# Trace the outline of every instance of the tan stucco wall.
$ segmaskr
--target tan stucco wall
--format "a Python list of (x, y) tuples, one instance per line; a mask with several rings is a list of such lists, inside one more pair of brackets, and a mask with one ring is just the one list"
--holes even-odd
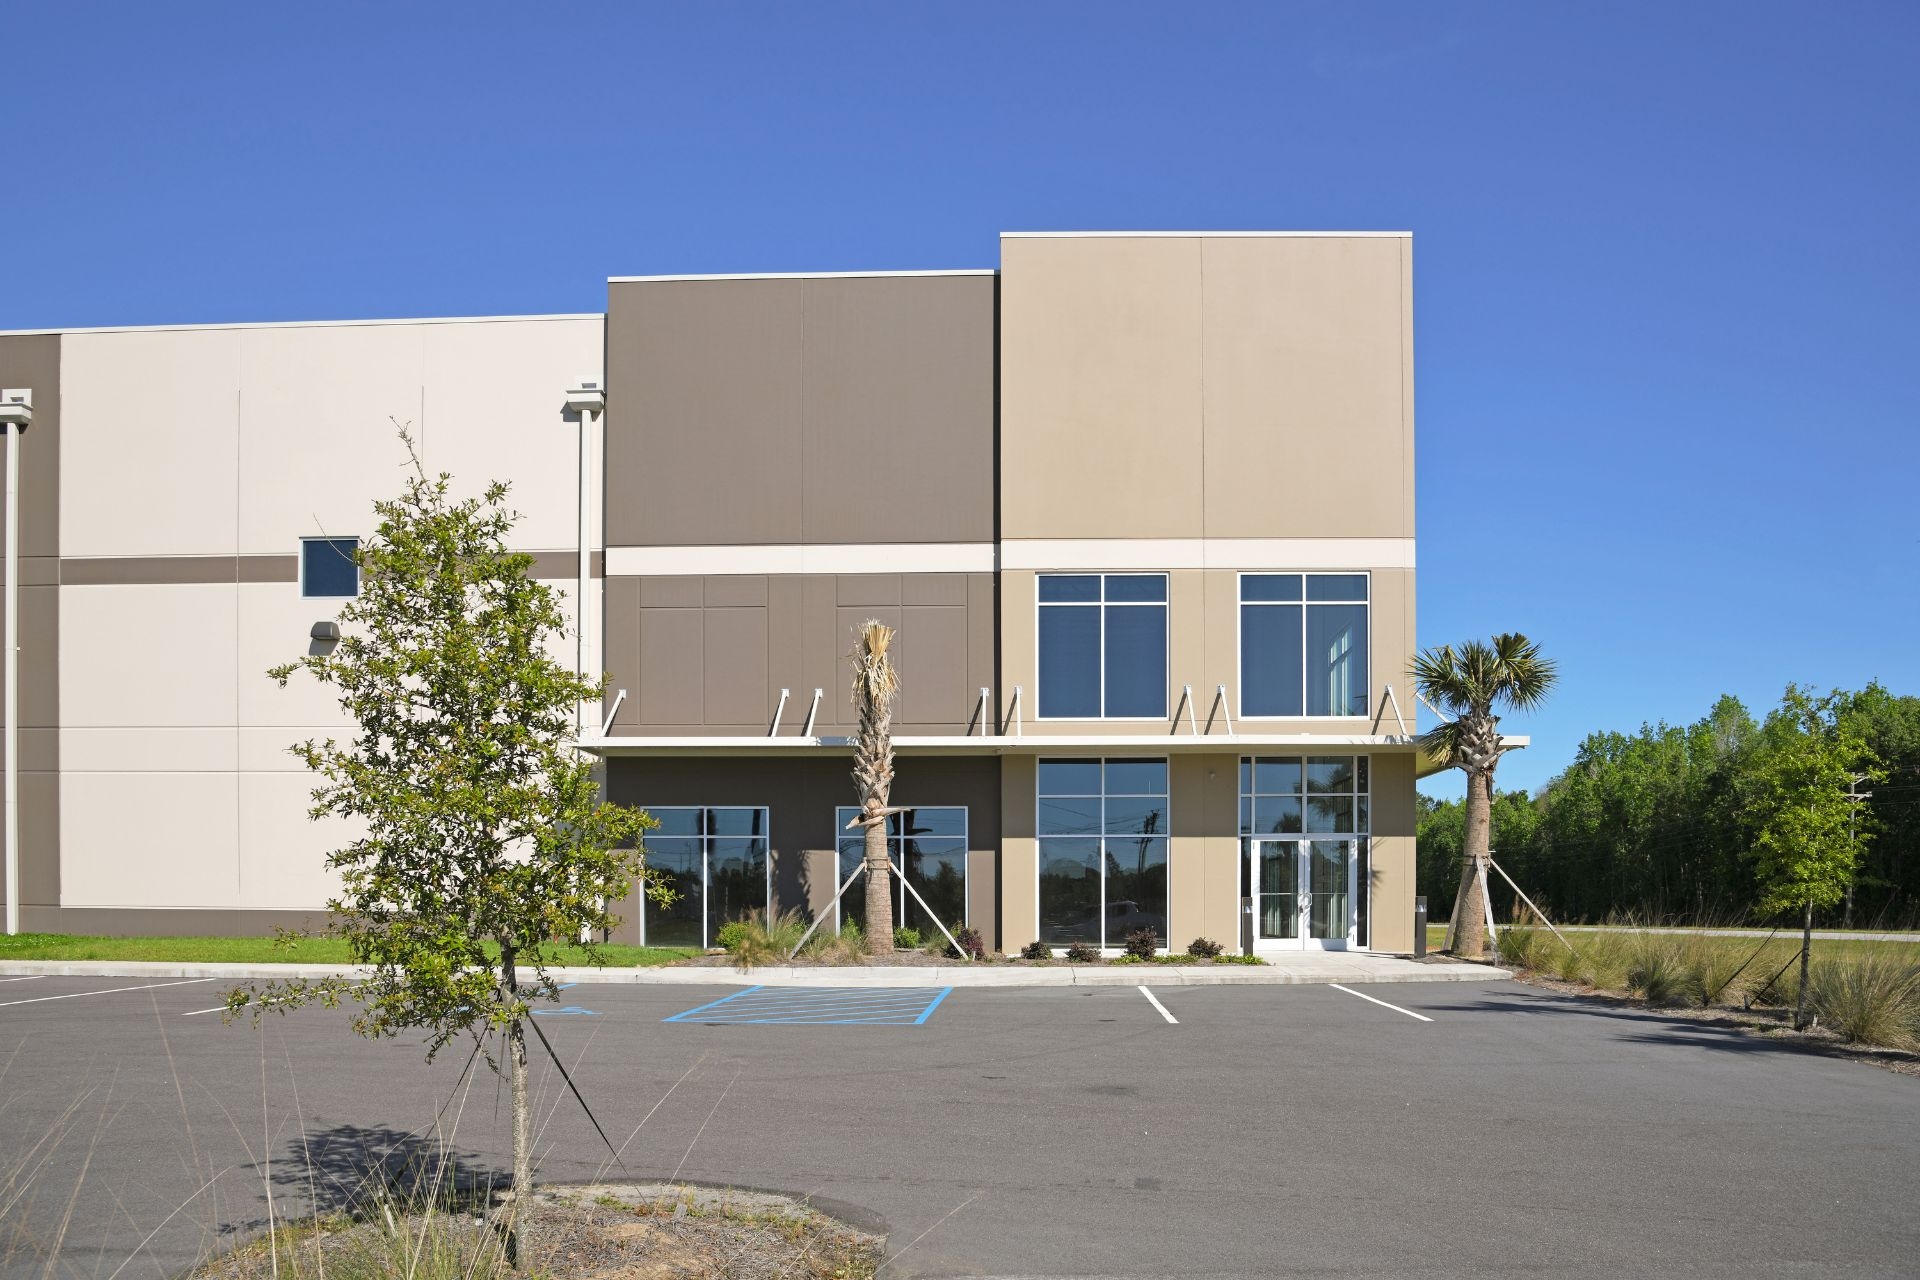
[(1395, 236), (1237, 237), (1003, 237), (1001, 336), (1002, 538), (1412, 538), (1413, 534), (1410, 240)]
[(1417, 824), (1414, 758), (1409, 755), (1374, 755), (1371, 766), (1371, 823), (1373, 834), (1370, 849), (1372, 876), (1371, 948), (1378, 951), (1405, 953), (1413, 950), (1413, 910), (1416, 887), (1415, 835)]

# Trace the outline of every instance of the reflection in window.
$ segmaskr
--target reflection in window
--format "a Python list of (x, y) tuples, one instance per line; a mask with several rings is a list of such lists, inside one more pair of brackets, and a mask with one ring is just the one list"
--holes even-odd
[[(967, 809), (961, 806), (906, 809), (887, 817), (888, 858), (894, 870), (893, 894), (895, 923), (920, 930), (924, 937), (939, 931), (907, 887), (909, 883), (949, 931), (956, 931), (968, 921), (967, 892)], [(846, 882), (864, 858), (864, 840), (861, 830), (847, 830), (847, 824), (860, 813), (854, 806), (836, 809), (840, 882)], [(865, 879), (851, 884), (839, 900), (837, 925), (850, 920), (865, 925)]]
[(745, 806), (713, 807), (645, 807), (659, 825), (643, 838), (645, 866), (664, 873), (679, 896), (665, 908), (639, 894), (643, 945), (703, 948), (711, 946), (721, 924), (765, 911), (769, 900), (768, 808)]
[(1166, 760), (1093, 760), (1043, 760), (1039, 761), (1036, 816), (1039, 852), (1039, 937), (1051, 947), (1082, 943), (1109, 948), (1122, 947), (1128, 932), (1152, 928), (1164, 946), (1167, 941), (1169, 828)]
[(1167, 714), (1167, 576), (1163, 574), (1043, 574), (1038, 577), (1038, 715), (1049, 718), (1157, 718)]
[(1251, 718), (1314, 716), (1364, 716), (1368, 711), (1368, 577), (1364, 574), (1244, 574), (1240, 580), (1241, 644), (1241, 715)]

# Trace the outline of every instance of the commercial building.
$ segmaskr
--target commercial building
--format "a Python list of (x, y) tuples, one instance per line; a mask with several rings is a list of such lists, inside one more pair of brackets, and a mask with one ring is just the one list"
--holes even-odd
[[(994, 947), (1119, 943), (1144, 926), (1179, 948), (1198, 935), (1238, 943), (1248, 898), (1255, 949), (1413, 946), (1415, 711), (1404, 682), (1415, 639), (1410, 239), (1378, 233), (1005, 234), (997, 271), (614, 278), (604, 315), (0, 334), (0, 385), (35, 388), (35, 423), (22, 445), (21, 874), (27, 928), (113, 932), (241, 932), (311, 917), (330, 892), (324, 856), (342, 832), (306, 820), (307, 780), (286, 745), (341, 726), (323, 690), (267, 680), (357, 585), (343, 550), (372, 531), (372, 502), (400, 487), (406, 423), (426, 464), (469, 490), (510, 479), (520, 540), (581, 622), (580, 661), (608, 676), (608, 699), (583, 744), (604, 758), (607, 793), (661, 819), (648, 853), (684, 890), (672, 909), (629, 909), (620, 940), (698, 945), (725, 919), (771, 906), (828, 915), (859, 854), (849, 842), (847, 653), (857, 624), (875, 617), (899, 629), (895, 848), (906, 922), (972, 923)], [(581, 379), (605, 385), (604, 415), (563, 408)]]

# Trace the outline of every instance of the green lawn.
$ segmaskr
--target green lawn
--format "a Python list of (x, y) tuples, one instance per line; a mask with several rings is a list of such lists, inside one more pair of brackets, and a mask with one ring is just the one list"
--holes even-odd
[[(347, 963), (352, 960), (343, 941), (325, 938), (302, 939), (289, 950), (270, 937), (160, 937), (126, 938), (47, 934), (23, 934), (12, 936), (0, 935), (0, 960), (29, 960), (166, 961), (188, 963)], [(601, 948), (603, 965), (612, 968), (658, 966), (698, 953), (689, 949), (608, 945)], [(557, 963), (571, 965), (591, 963), (578, 947), (560, 948)]]

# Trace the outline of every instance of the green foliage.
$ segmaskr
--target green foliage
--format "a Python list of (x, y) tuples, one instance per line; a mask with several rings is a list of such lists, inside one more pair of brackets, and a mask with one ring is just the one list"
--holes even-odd
[(1098, 962), (1101, 958), (1101, 954), (1098, 948), (1085, 943), (1073, 943), (1065, 949), (1065, 959), (1071, 963), (1082, 964), (1089, 964)]
[(1687, 981), (1687, 971), (1682, 954), (1682, 948), (1675, 935), (1642, 934), (1636, 939), (1625, 973), (1625, 987), (1631, 993), (1642, 996), (1651, 1005), (1671, 1003), (1684, 992)]
[(1209, 959), (1220, 956), (1224, 951), (1223, 945), (1204, 937), (1198, 937), (1189, 945), (1188, 954), (1194, 958)]
[(1021, 959), (1033, 961), (1046, 960), (1051, 958), (1051, 950), (1045, 943), (1035, 940), (1022, 946), (1019, 953)]
[[(1869, 762), (1855, 771), (1885, 773), (1885, 780), (1860, 785), (1873, 796), (1857, 809), (1858, 858), (1852, 905), (1856, 922), (1901, 928), (1920, 919), (1920, 698), (1896, 696), (1874, 683), (1860, 692), (1838, 692), (1817, 700), (1795, 688), (1762, 724), (1736, 698), (1722, 697), (1705, 716), (1689, 725), (1645, 724), (1633, 733), (1594, 733), (1581, 742), (1572, 764), (1533, 795), (1499, 792), (1493, 799), (1491, 843), (1498, 861), (1557, 922), (1596, 922), (1624, 912), (1647, 921), (1735, 921), (1761, 909), (1760, 860), (1752, 855), (1762, 826), (1778, 804), (1767, 795), (1785, 765), (1770, 763), (1777, 754), (1799, 752), (1812, 730), (1797, 706), (1821, 707), (1819, 733), (1865, 743)], [(1464, 822), (1463, 803), (1421, 798), (1418, 819), (1418, 876), (1433, 921), (1447, 920), (1458, 881)], [(1508, 918), (1516, 904), (1504, 881), (1492, 877), (1496, 918)], [(1817, 908), (1821, 924), (1842, 923), (1845, 907)], [(1848, 785), (1840, 780), (1831, 797), (1837, 806)]]
[(1143, 927), (1127, 932), (1124, 938), (1124, 953), (1141, 960), (1152, 960), (1159, 946), (1159, 938), (1156, 930), (1151, 927)]
[[(492, 484), (481, 499), (454, 499), (448, 475), (429, 480), (417, 467), (400, 498), (376, 504), (379, 528), (358, 554), (362, 591), (339, 611), (344, 637), (331, 652), (311, 655), (269, 673), (283, 685), (300, 672), (333, 691), (359, 731), (349, 740), (308, 740), (291, 750), (320, 779), (311, 813), (361, 832), (327, 860), (343, 881), (327, 930), (374, 972), (366, 978), (270, 982), (230, 993), (229, 1007), (280, 1010), (309, 1001), (354, 1003), (353, 1028), (372, 1038), (425, 1028), (429, 1058), (456, 1035), (506, 1028), (524, 1017), (533, 1001), (558, 995), (549, 967), (560, 941), (613, 928), (611, 909), (641, 876), (637, 844), (650, 818), (601, 800), (591, 760), (572, 747), (576, 709), (601, 691), (547, 655), (567, 624), (555, 591), (530, 577), (531, 556), (510, 551), (506, 485)], [(671, 901), (671, 890), (642, 877), (655, 901)]]
[(1864, 740), (1835, 716), (1835, 698), (1817, 699), (1790, 685), (1783, 706), (1768, 723), (1775, 742), (1750, 779), (1750, 806), (1761, 818), (1751, 851), (1760, 890), (1757, 905), (1764, 914), (1839, 905), (1854, 877), (1860, 842), (1871, 833), (1857, 833), (1849, 823), (1855, 815), (1846, 795), (1854, 773), (1866, 773), (1870, 782), (1883, 775), (1874, 769)]
[(721, 949), (730, 953), (735, 953), (745, 940), (752, 926), (748, 920), (740, 919), (723, 923), (715, 933), (714, 938), (715, 945)]
[(918, 950), (923, 946), (924, 940), (920, 931), (916, 928), (905, 926), (896, 926), (893, 931), (894, 946), (898, 950)]

